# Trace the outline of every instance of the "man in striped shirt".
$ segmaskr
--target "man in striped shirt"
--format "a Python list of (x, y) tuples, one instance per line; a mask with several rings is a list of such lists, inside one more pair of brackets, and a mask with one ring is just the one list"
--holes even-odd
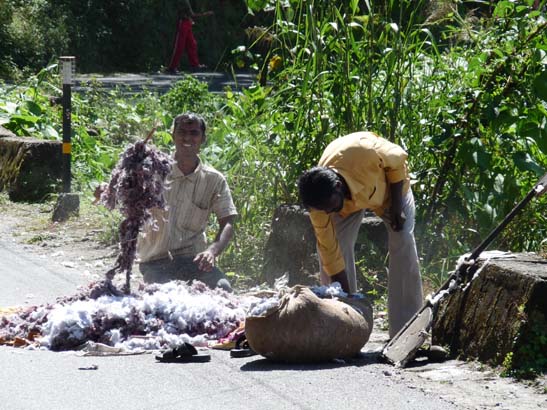
[[(140, 263), (139, 267), (145, 282), (156, 282), (163, 283), (175, 279), (189, 281), (196, 279), (203, 282), (212, 288), (217, 287), (230, 291), (231, 287), (225, 275), (216, 267), (216, 259), (228, 244), (233, 234), (233, 223), (237, 214), (226, 179), (222, 174), (210, 166), (203, 164), (199, 157), (200, 148), (206, 139), (206, 124), (202, 117), (193, 113), (186, 113), (175, 117), (172, 136), (175, 146), (175, 163), (168, 179), (168, 188), (165, 193), (168, 209), (164, 211), (157, 209), (152, 210), (154, 223), (145, 227), (138, 240), (137, 249)], [(206, 231), (211, 213), (215, 214), (219, 227), (213, 243), (207, 244)]]

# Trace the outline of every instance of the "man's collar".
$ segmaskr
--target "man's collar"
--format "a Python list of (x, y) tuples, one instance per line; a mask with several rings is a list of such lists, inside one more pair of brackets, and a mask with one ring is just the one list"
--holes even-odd
[(192, 173), (185, 175), (182, 172), (178, 166), (179, 165), (175, 162), (172, 169), (171, 175), (172, 179), (183, 178), (187, 178), (191, 180), (194, 180), (203, 167), (200, 158), (198, 158), (198, 164)]

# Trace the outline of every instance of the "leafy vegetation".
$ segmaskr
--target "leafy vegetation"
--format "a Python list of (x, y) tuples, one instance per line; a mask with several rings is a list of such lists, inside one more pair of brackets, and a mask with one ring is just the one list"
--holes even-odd
[(519, 336), (520, 343), (518, 348), (513, 352), (509, 352), (504, 359), (502, 366), (503, 367), (502, 376), (512, 376), (521, 379), (534, 379), (536, 375), (545, 373), (547, 370), (547, 358), (544, 353), (547, 349), (547, 321), (544, 314), (538, 310), (534, 310), (529, 317), (522, 312), (527, 324), (524, 331)]
[[(234, 49), (234, 70), (246, 64), (256, 68), (260, 82), (238, 94), (228, 90), (221, 96), (209, 93), (206, 87), (188, 75), (163, 97), (148, 91), (131, 96), (120, 89), (105, 92), (92, 83), (90, 92), (73, 94), (74, 172), (76, 189), (87, 191), (106, 178), (126, 144), (145, 135), (155, 124), (159, 127), (153, 142), (165, 151), (171, 150), (169, 129), (173, 116), (188, 109), (204, 113), (210, 126), (204, 158), (227, 175), (240, 214), (235, 241), (223, 257), (222, 265), (246, 283), (259, 276), (271, 215), (278, 204), (297, 201), (295, 183), (300, 172), (316, 163), (324, 147), (337, 136), (363, 129), (375, 131), (407, 149), (417, 206), (417, 240), (426, 276), (433, 286), (443, 281), (458, 256), (476, 246), (537, 181), (547, 168), (547, 23), (541, 11), (546, 1), (500, 1), (491, 6), (475, 2), (425, 1), (382, 2), (360, 1), (336, 2), (312, 1), (247, 1), (248, 6), (258, 14), (268, 7), (271, 25), (253, 28), (251, 45)], [(16, 85), (1, 85), (0, 123), (17, 134), (60, 139), (60, 108), (49, 101), (60, 94), (56, 65), (52, 65)], [(544, 249), (547, 230), (545, 202), (535, 201), (503, 233), (495, 246), (515, 251)], [(384, 263), (384, 255), (378, 255), (379, 260), (364, 259), (359, 262), (365, 268)]]

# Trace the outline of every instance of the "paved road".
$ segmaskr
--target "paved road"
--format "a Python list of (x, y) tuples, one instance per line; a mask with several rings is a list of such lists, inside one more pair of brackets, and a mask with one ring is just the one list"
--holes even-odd
[[(458, 409), (436, 394), (422, 392), (414, 386), (396, 382), (381, 372), (393, 371), (389, 366), (377, 363), (377, 354), (372, 350), (364, 351), (362, 357), (351, 363), (332, 363), (302, 366), (273, 364), (257, 356), (240, 359), (230, 358), (228, 352), (213, 350), (211, 363), (166, 364), (157, 363), (151, 354), (133, 356), (97, 357), (83, 357), (74, 352), (33, 351), (2, 346), (0, 350), (2, 369), (0, 373), (0, 398), (1, 408), (13, 410), (52, 409), (175, 409), (246, 409), (350, 409)], [(44, 258), (32, 252), (31, 246), (23, 247), (10, 239), (0, 239), (0, 306), (23, 304), (33, 305), (54, 301), (56, 296), (76, 293), (76, 285), (88, 283), (89, 278), (78, 270), (61, 266), (56, 258)], [(94, 365), (98, 366), (96, 370), (84, 370)]]
[[(296, 366), (273, 365), (262, 359), (231, 359), (226, 352), (212, 351), (212, 362), (201, 364), (157, 364), (151, 355), (116, 357), (79, 357), (72, 353), (55, 353), (47, 351), (27, 351), (0, 347), (2, 370), (0, 377), (2, 408), (11, 410), (54, 409), (132, 409), (200, 409), (248, 410), (281, 409), (408, 409), (433, 410), (458, 408), (439, 397), (393, 382), (387, 377), (380, 375), (364, 363), (352, 365)], [(83, 370), (96, 365), (97, 370)]]
[(74, 294), (78, 285), (87, 283), (91, 278), (77, 270), (68, 268), (60, 264), (55, 254), (49, 257), (32, 252), (32, 246), (20, 246), (10, 237), (0, 240), (0, 257), (2, 261), (0, 265), (0, 307), (19, 305), (38, 305), (50, 302), (54, 302), (57, 297), (70, 295)]
[[(12, 410), (34, 410), (115, 409), (119, 410), (174, 409), (266, 410), (271, 409), (327, 410), (338, 409), (381, 409), (430, 410), (477, 409), (534, 410), (547, 407), (547, 397), (526, 386), (498, 376), (480, 366), (453, 360), (442, 364), (418, 363), (408, 369), (397, 369), (378, 361), (378, 353), (386, 339), (386, 333), (376, 329), (359, 357), (351, 362), (310, 365), (285, 365), (272, 363), (258, 356), (233, 360), (226, 351), (211, 350), (212, 361), (208, 363), (167, 364), (155, 362), (153, 354), (127, 356), (85, 357), (76, 352), (54, 352), (42, 350), (29, 350), (0, 346), (0, 408)], [(88, 283), (94, 273), (77, 264), (68, 267), (58, 251), (48, 251), (33, 245), (23, 245), (9, 233), (9, 223), (0, 226), (0, 307), (15, 305), (36, 305), (54, 301), (56, 297), (75, 294), (77, 285)]]
[(123, 73), (101, 74), (84, 74), (76, 75), (74, 91), (86, 90), (88, 82), (97, 81), (106, 88), (122, 87), (128, 89), (132, 92), (139, 92), (146, 88), (147, 89), (162, 94), (168, 91), (175, 83), (186, 75), (190, 75), (208, 84), (209, 91), (214, 92), (223, 92), (227, 86), (233, 91), (239, 91), (252, 85), (255, 81), (256, 75), (252, 73), (237, 73), (235, 76), (231, 74), (218, 72), (196, 72), (192, 73), (182, 73), (177, 75), (160, 73)]

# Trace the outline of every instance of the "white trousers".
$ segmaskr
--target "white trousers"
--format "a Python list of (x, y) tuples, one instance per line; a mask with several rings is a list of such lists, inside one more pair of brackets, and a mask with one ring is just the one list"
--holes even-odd
[[(389, 337), (393, 337), (416, 312), (422, 307), (423, 295), (419, 263), (414, 235), (415, 215), (415, 206), (412, 192), (410, 188), (403, 199), (403, 210), (407, 218), (402, 230), (398, 232), (393, 231), (390, 224), (391, 218), (391, 209), (386, 210), (382, 217), (388, 233), (388, 248), (389, 254), (388, 277), (388, 305)], [(363, 218), (364, 209), (343, 218), (336, 214), (331, 215), (333, 220), (338, 241), (345, 263), (350, 292), (355, 293), (357, 289), (355, 258), (355, 245), (360, 226)], [(324, 271), (319, 259), (321, 284), (330, 284), (330, 278)]]

